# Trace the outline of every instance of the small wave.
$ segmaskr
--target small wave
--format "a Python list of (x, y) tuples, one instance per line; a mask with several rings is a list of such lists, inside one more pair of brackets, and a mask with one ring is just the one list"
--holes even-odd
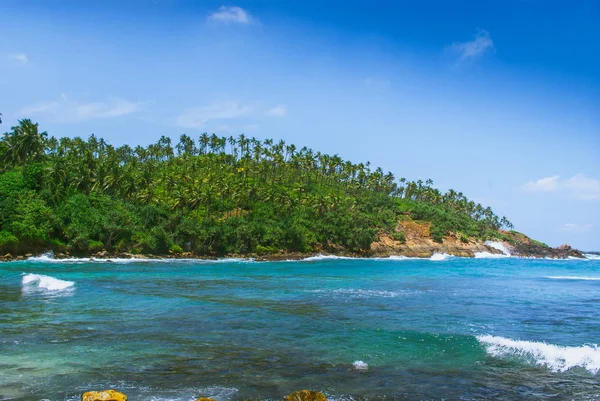
[(434, 261), (441, 261), (446, 260), (455, 256), (445, 253), (434, 253), (429, 259), (429, 260)]
[(575, 280), (594, 281), (600, 281), (600, 277), (579, 276), (545, 276), (544, 278), (550, 279), (561, 280)]
[(498, 250), (504, 254), (506, 256), (511, 256), (511, 252), (509, 250), (504, 244), (504, 243), (497, 241), (487, 241), (483, 243), (485, 245)]
[(584, 254), (584, 257), (589, 260), (600, 260), (600, 255), (594, 254)]
[(378, 297), (381, 298), (394, 298), (405, 295), (407, 293), (390, 291), (380, 290), (351, 289), (344, 289), (328, 290), (318, 289), (311, 292), (328, 296), (335, 298), (341, 297), (346, 298), (357, 298), (361, 299), (374, 298)]
[(307, 262), (306, 261), (310, 262), (311, 261), (332, 260), (347, 260), (360, 259), (358, 258), (349, 257), (345, 256), (327, 255), (326, 255), (321, 254), (309, 257), (299, 260)]
[(74, 286), (75, 282), (62, 280), (49, 276), (34, 274), (25, 274), (22, 279), (22, 285), (24, 289), (33, 287), (39, 289), (47, 291), (60, 291), (64, 290), (69, 289)]
[(354, 369), (359, 370), (368, 370), (369, 367), (368, 364), (360, 360), (356, 360), (353, 364)]
[(600, 372), (600, 348), (596, 345), (584, 345), (579, 347), (567, 346), (561, 346), (540, 342), (524, 341), (514, 340), (497, 336), (486, 335), (477, 337), (478, 341), (485, 345), (487, 353), (495, 357), (516, 356), (530, 361), (539, 366), (545, 366), (555, 372), (563, 372), (575, 367), (581, 367), (593, 374)]
[(138, 257), (126, 258), (96, 258), (92, 257), (74, 258), (76, 257), (56, 259), (53, 253), (49, 252), (38, 256), (34, 256), (27, 259), (29, 262), (52, 263), (58, 263), (62, 264), (69, 263), (79, 264), (84, 263), (114, 263), (118, 264), (137, 263), (191, 263), (231, 263), (254, 262), (254, 258), (231, 258), (209, 259), (187, 258), (158, 258), (154, 259)]

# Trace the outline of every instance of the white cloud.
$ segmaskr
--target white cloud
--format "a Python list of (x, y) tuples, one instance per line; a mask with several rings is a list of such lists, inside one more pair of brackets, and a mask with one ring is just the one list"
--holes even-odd
[(214, 103), (209, 105), (185, 109), (180, 115), (175, 118), (175, 124), (181, 127), (188, 128), (204, 128), (208, 122), (218, 120), (228, 120), (243, 117), (248, 115), (252, 112), (252, 108), (248, 106), (243, 106), (236, 102), (226, 102), (224, 103)]
[(217, 11), (209, 15), (208, 19), (215, 22), (227, 24), (233, 23), (242, 24), (248, 24), (254, 21), (248, 12), (240, 7), (236, 6), (221, 6)]
[(479, 28), (473, 40), (465, 42), (455, 42), (446, 48), (446, 50), (456, 55), (459, 62), (463, 61), (467, 61), (478, 58), (480, 56), (489, 51), (495, 51), (494, 44), (488, 32)]
[(579, 174), (567, 179), (561, 179), (559, 175), (542, 178), (536, 181), (530, 181), (522, 186), (523, 189), (530, 192), (563, 192), (573, 199), (586, 200), (593, 200), (600, 199), (600, 180), (593, 178), (586, 177), (584, 174)]
[(571, 192), (576, 198), (581, 199), (600, 199), (600, 180), (586, 177), (582, 174), (578, 174), (562, 182), (562, 186), (567, 190)]
[(29, 60), (26, 54), (22, 53), (17, 53), (19, 54), (8, 54), (8, 58), (11, 60), (16, 61), (22, 64), (27, 64)]
[(554, 191), (558, 189), (558, 182), (560, 177), (557, 175), (553, 176), (547, 177), (534, 181), (531, 181), (525, 184), (523, 187), (525, 190), (535, 192), (541, 192)]
[(275, 106), (268, 110), (264, 113), (268, 116), (277, 117), (284, 117), (287, 113), (287, 105), (283, 104), (282, 104)]
[(60, 101), (45, 102), (36, 104), (22, 109), (19, 114), (27, 117), (36, 115), (45, 114), (50, 116), (60, 122), (72, 122), (117, 117), (133, 113), (139, 110), (141, 104), (118, 98), (109, 98), (105, 101), (101, 102), (80, 102), (71, 99), (67, 96), (63, 94)]
[(561, 229), (561, 231), (563, 231), (575, 233), (585, 233), (591, 231), (594, 226), (592, 225), (594, 224), (580, 224), (566, 223)]

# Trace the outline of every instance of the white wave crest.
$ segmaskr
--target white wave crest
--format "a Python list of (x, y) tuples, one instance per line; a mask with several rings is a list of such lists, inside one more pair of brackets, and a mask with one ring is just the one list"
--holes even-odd
[(49, 276), (34, 274), (25, 274), (22, 279), (22, 285), (24, 289), (33, 287), (39, 289), (47, 291), (60, 291), (68, 289), (74, 286), (75, 282), (62, 280)]
[(596, 345), (584, 345), (579, 347), (567, 346), (561, 346), (540, 342), (524, 341), (514, 340), (497, 336), (486, 335), (477, 337), (478, 341), (485, 345), (487, 353), (495, 357), (515, 356), (526, 359), (540, 366), (545, 366), (555, 372), (563, 372), (575, 367), (581, 367), (593, 374), (600, 372), (600, 348)]
[(487, 241), (483, 243), (485, 245), (498, 250), (504, 254), (506, 256), (511, 256), (511, 254), (509, 250), (505, 245), (504, 243), (497, 241)]
[(359, 259), (357, 258), (343, 256), (329, 255), (318, 254), (320, 255), (318, 255), (313, 256), (309, 257), (299, 260), (302, 261), (312, 261), (331, 260), (346, 260)]
[(594, 254), (584, 254), (584, 256), (586, 259), (593, 260), (599, 260), (600, 262), (600, 255)]
[(600, 281), (600, 277), (580, 276), (545, 276), (544, 278), (550, 279), (561, 280), (575, 280), (594, 281)]
[(359, 370), (368, 370), (368, 364), (360, 360), (356, 360), (353, 364), (354, 369)]
[(34, 256), (27, 259), (29, 262), (52, 263), (58, 263), (62, 264), (69, 263), (77, 264), (88, 263), (114, 263), (118, 264), (139, 263), (180, 263), (184, 262), (189, 263), (231, 263), (254, 262), (254, 258), (231, 258), (209, 259), (187, 258), (151, 258), (153, 259), (142, 257), (120, 258), (96, 258), (92, 257), (74, 258), (76, 257), (56, 259), (52, 251), (38, 256)]
[(446, 260), (455, 256), (445, 253), (434, 253), (429, 259), (429, 260), (434, 261), (441, 261)]

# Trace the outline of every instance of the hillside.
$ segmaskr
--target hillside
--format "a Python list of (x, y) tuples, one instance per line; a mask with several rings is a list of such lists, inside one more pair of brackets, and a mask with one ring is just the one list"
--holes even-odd
[(371, 167), (370, 163), (354, 164), (341, 158), (271, 140), (260, 141), (243, 135), (228, 138), (205, 134), (196, 139), (183, 134), (175, 145), (165, 136), (147, 147), (113, 146), (92, 135), (87, 139), (50, 137), (29, 120), (23, 120), (4, 135), (0, 143), (0, 252), (15, 255), (52, 251), (71, 255), (116, 254), (191, 255), (195, 256), (303, 254), (322, 252), (367, 255), (392, 252), (395, 246), (408, 246), (415, 240), (414, 229), (422, 226), (429, 249), (415, 252), (424, 254), (441, 245), (455, 243), (456, 252), (469, 256), (486, 240), (511, 239), (500, 229), (513, 227), (507, 219), (496, 216), (491, 209), (469, 200), (461, 193), (453, 190), (443, 193), (433, 187), (433, 181), (410, 181)]

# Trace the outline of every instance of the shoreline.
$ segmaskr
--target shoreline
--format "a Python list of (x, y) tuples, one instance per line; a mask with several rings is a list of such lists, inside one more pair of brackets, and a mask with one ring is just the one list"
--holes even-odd
[(469, 255), (462, 252), (445, 252), (432, 251), (429, 256), (418, 256), (402, 254), (384, 253), (359, 254), (343, 252), (313, 252), (309, 253), (293, 252), (284, 252), (268, 255), (252, 254), (232, 254), (217, 256), (198, 255), (191, 253), (169, 254), (163, 255), (101, 252), (85, 255), (73, 255), (66, 253), (55, 253), (48, 251), (39, 254), (9, 255), (0, 256), (0, 262), (29, 261), (43, 260), (62, 261), (83, 261), (98, 262), (105, 261), (109, 263), (116, 261), (153, 261), (186, 260), (211, 261), (215, 262), (224, 261), (267, 262), (304, 261), (335, 259), (362, 260), (399, 260), (403, 259), (412, 260), (444, 260), (450, 258), (489, 259), (519, 258), (524, 259), (557, 260), (594, 260), (581, 251), (574, 250), (575, 256), (570, 254), (554, 256), (529, 254), (505, 254), (492, 247), (487, 247), (496, 252), (484, 251)]

